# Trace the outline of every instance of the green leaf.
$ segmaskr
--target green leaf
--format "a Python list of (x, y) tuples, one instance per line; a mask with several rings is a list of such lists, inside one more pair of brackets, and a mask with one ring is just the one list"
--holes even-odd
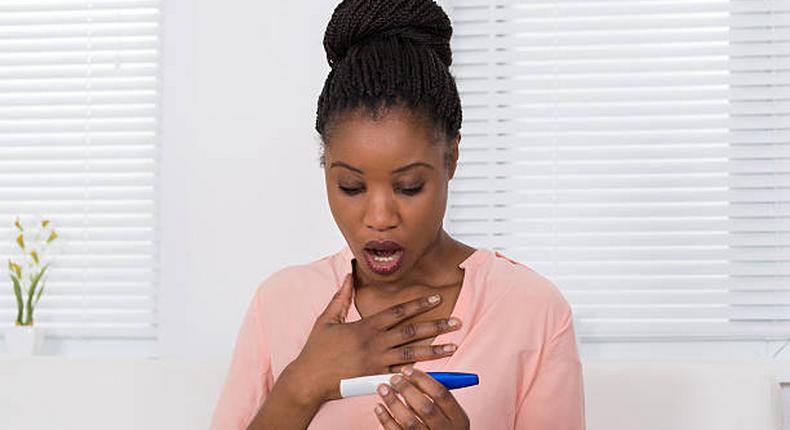
[(35, 291), (35, 286), (33, 286), (25, 293), (28, 293), (26, 303), (25, 305), (27, 313), (27, 320), (22, 324), (28, 325), (26, 324), (30, 324), (30, 319), (31, 321), (33, 309), (32, 302), (33, 295)]
[(43, 281), (42, 279), (41, 285), (37, 294), (34, 302), (34, 306), (36, 306), (44, 289), (46, 278)]
[(17, 311), (18, 309), (17, 318), (17, 323), (21, 324), (22, 322), (23, 303), (22, 294), (21, 288), (18, 279), (12, 276), (11, 276), (13, 284), (17, 305)]
[(42, 276), (50, 265), (50, 263), (48, 263), (33, 277), (31, 279), (30, 295), (28, 299), (29, 306), (33, 296), (35, 293), (36, 287), (38, 284)]

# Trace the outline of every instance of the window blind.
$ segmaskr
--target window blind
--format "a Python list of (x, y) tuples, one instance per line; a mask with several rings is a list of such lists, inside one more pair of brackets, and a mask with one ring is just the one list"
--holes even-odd
[(12, 328), (16, 317), (16, 305), (7, 268), (7, 258), (19, 256), (13, 222), (18, 216), (26, 223), (49, 218), (58, 233), (59, 252), (54, 257), (45, 288), (33, 316), (47, 336), (72, 338), (153, 339), (156, 334), (156, 288), (158, 276), (157, 227), (157, 194), (160, 34), (160, 2), (155, 0), (31, 1), (4, 1), (0, 5), (0, 222), (0, 288), (0, 325)]
[(782, 340), (790, 338), (790, 52), (790, 2), (765, 0), (565, 1), (451, 0), (443, 2), (453, 22), (454, 74), (461, 94), (464, 116), (459, 167), (451, 183), (445, 226), (460, 240), (495, 249), (526, 264), (553, 281), (573, 306), (580, 340), (633, 339), (721, 339)]

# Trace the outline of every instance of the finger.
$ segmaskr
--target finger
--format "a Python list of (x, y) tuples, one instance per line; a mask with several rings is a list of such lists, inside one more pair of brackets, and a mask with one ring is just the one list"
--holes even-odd
[(388, 410), (381, 404), (377, 403), (376, 409), (374, 409), (374, 413), (375, 413), (384, 430), (401, 430), (401, 428), (390, 414)]
[(435, 345), (424, 345), (412, 344), (390, 349), (382, 354), (382, 359), (389, 365), (407, 363), (418, 361), (432, 360), (441, 358), (452, 355), (457, 347), (453, 344)]
[[(413, 384), (429, 397), (450, 421), (454, 421), (461, 422), (466, 419), (466, 415), (463, 409), (451, 392), (443, 385), (429, 375), (420, 370), (410, 366), (405, 368), (403, 374), (404, 378)], [(410, 370), (412, 374), (409, 376)]]
[(415, 385), (402, 375), (394, 375), (390, 380), (392, 386), (404, 399), (409, 407), (416, 412), (421, 421), (429, 428), (446, 428), (449, 423), (449, 419), (430, 398)]
[(383, 310), (369, 317), (368, 316), (369, 323), (379, 330), (387, 330), (402, 321), (410, 317), (431, 309), (438, 305), (441, 301), (441, 295), (435, 294), (438, 299), (435, 303), (429, 300), (430, 295), (397, 304)]
[(383, 400), (389, 410), (391, 415), (401, 427), (411, 429), (428, 429), (418, 418), (414, 411), (404, 404), (397, 396), (395, 391), (387, 384), (380, 384), (378, 388), (379, 395)]
[[(380, 339), (383, 345), (387, 347), (396, 347), (415, 340), (422, 339), (459, 329), (461, 325), (460, 319), (455, 318), (448, 319), (439, 319), (432, 321), (418, 323), (410, 322), (396, 328), (394, 327), (380, 335)], [(453, 327), (450, 323), (456, 324)]]
[(387, 373), (401, 373), (403, 369), (410, 365), (414, 364), (414, 362), (409, 362), (407, 363), (403, 363), (394, 365), (390, 365), (387, 370)]
[(330, 322), (341, 323), (345, 322), (346, 316), (351, 303), (353, 284), (353, 273), (349, 273), (345, 278), (341, 286), (333, 296), (322, 314), (320, 315), (318, 319)]

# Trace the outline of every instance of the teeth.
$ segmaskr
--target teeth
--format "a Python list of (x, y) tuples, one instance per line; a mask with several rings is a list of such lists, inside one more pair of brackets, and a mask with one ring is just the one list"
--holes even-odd
[(373, 253), (370, 254), (373, 260), (380, 263), (389, 263), (395, 261), (400, 252), (401, 251), (396, 251), (390, 255), (386, 257), (382, 257), (377, 255)]

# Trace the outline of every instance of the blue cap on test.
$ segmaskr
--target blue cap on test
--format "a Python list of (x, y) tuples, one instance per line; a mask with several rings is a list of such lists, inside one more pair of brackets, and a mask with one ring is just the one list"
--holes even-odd
[(460, 372), (425, 372), (429, 375), (444, 385), (447, 389), (452, 389), (475, 385), (479, 385), (479, 379), (477, 374)]

